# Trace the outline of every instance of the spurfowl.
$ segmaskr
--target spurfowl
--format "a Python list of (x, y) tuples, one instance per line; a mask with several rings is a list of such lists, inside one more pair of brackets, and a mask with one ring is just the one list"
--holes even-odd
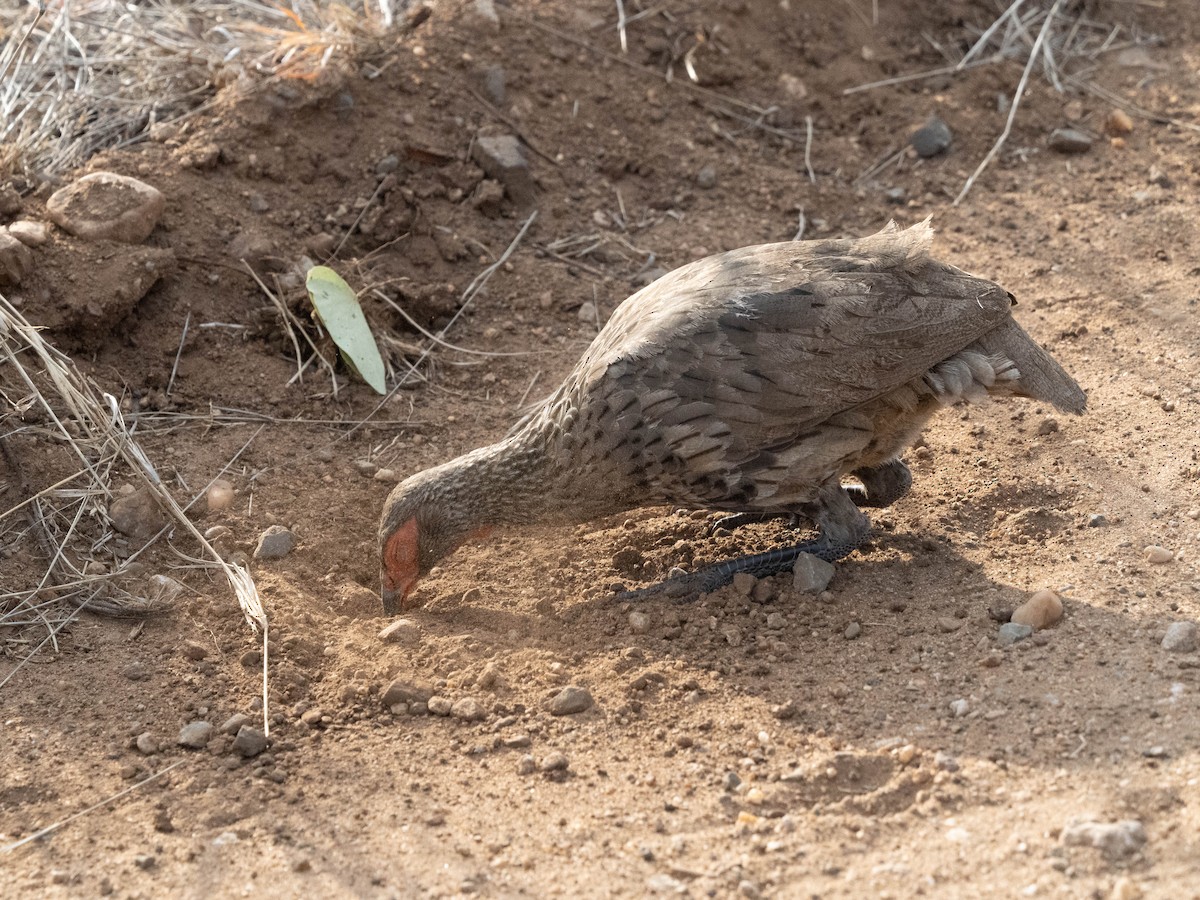
[(1078, 385), (1010, 316), (1013, 297), (1001, 287), (930, 258), (932, 230), (927, 221), (902, 231), (893, 224), (864, 239), (777, 243), (743, 248), (694, 261), (655, 281), (623, 302), (559, 388), (501, 441), (410, 477), (390, 492), (380, 526), (383, 606), (387, 614), (403, 608), (419, 577), (469, 539), (486, 536), (494, 526), (575, 523), (647, 505), (661, 504), (729, 511), (732, 523), (771, 516), (798, 516), (816, 525), (818, 536), (793, 546), (723, 562), (664, 583), (674, 593), (714, 590), (742, 572), (763, 576), (786, 570), (803, 551), (833, 562), (855, 550), (869, 534), (869, 522), (859, 507), (885, 507), (907, 493), (912, 477), (899, 455), (939, 407), (991, 393), (1031, 397), (1072, 413), (1083, 412), (1086, 397)]

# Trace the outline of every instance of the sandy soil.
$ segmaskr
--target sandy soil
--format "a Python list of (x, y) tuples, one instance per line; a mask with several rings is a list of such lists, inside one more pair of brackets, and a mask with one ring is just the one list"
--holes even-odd
[[(411, 34), (314, 86), (285, 82), (89, 166), (138, 176), (167, 194), (167, 214), (146, 246), (173, 251), (175, 268), (130, 312), (118, 296), (128, 249), (54, 236), (14, 299), (141, 421), (145, 448), (177, 485), (203, 485), (253, 436), (234, 469), (235, 506), (197, 521), (229, 526), (243, 552), (269, 524), (291, 526), (300, 542), (287, 558), (253, 566), (272, 623), (271, 748), (244, 761), (221, 734), (199, 753), (174, 744), (184, 723), (260, 714), (257, 646), (226, 587), (192, 570), (175, 572), (190, 587), (173, 612), (141, 627), (87, 615), (2, 689), (0, 844), (8, 844), (177, 762), (168, 774), (0, 859), (4, 896), (454, 896), (1197, 897), (1200, 889), (1200, 656), (1159, 646), (1171, 622), (1200, 620), (1199, 133), (1142, 117), (1117, 141), (1104, 132), (1112, 104), (1034, 79), (1004, 151), (958, 208), (950, 202), (1000, 131), (1021, 66), (1014, 63), (844, 96), (845, 87), (945, 64), (930, 42), (961, 44), (964, 20), (986, 25), (995, 13), (983, 3), (880, 3), (877, 28), (866, 5), (706, 0), (632, 22), (621, 58), (612, 4), (519, 1), (494, 26), (463, 4), (442, 4)], [(947, 411), (911, 454), (913, 494), (874, 518), (874, 542), (839, 565), (827, 595), (799, 595), (780, 577), (753, 600), (729, 588), (698, 602), (646, 601), (637, 634), (611, 588), (784, 539), (774, 525), (711, 538), (705, 520), (657, 508), (570, 529), (517, 531), (460, 551), (421, 585), (404, 643), (382, 643), (375, 531), (387, 484), (359, 472), (361, 459), (405, 475), (497, 438), (566, 372), (605, 317), (654, 270), (741, 245), (792, 238), (802, 208), (808, 236), (857, 235), (934, 215), (938, 256), (1006, 285), (1020, 300), (1017, 317), (1088, 389), (1090, 412), (1073, 420), (1021, 401)], [(376, 286), (428, 327), (446, 325), (468, 283), (509, 245), (531, 208), (489, 201), (470, 148), (476, 136), (516, 131), (528, 141), (538, 217), (520, 246), (449, 332), (457, 346), (528, 357), (433, 352), (417, 383), (356, 430), (378, 398), (343, 372), (336, 398), (318, 370), (291, 384), (296, 359), (276, 312), (236, 258), (279, 275), (289, 305), (304, 312), (293, 267), (346, 239), (335, 264), (356, 287)], [(1087, 79), (1123, 99), (1187, 122), (1200, 122), (1200, 7), (1172, 0), (1161, 4), (1101, 4), (1090, 14), (1166, 37), (1133, 56), (1103, 55)], [(997, 622), (1041, 587), (1061, 593), (1067, 613), (1057, 626), (1001, 649)], [(380, 699), (396, 678), (479, 710), (481, 721), (387, 709)], [(950, 152), (924, 161), (910, 155), (862, 179), (935, 112), (955, 131)], [(1066, 844), (1063, 830), (1085, 821), (1140, 821), (1146, 842), (1107, 848)], [(363, 301), (372, 323), (411, 348), (422, 338), (371, 293)], [(1097, 137), (1088, 153), (1065, 156), (1046, 147), (1050, 130), (1067, 124)], [(577, 715), (551, 716), (546, 702), (568, 684), (587, 689), (595, 705)], [(702, 35), (694, 62), (706, 94), (688, 87), (681, 55)], [(193, 322), (169, 397), (165, 392), (188, 311)], [(27, 652), (16, 632), (4, 644), (3, 673)], [(208, 417), (214, 408), (252, 410), (261, 422)], [(4, 578), (30, 576), (37, 560), (15, 560)], [(177, 559), (164, 548), (145, 571), (169, 571)], [(1172, 550), (1172, 562), (1147, 563), (1147, 544)], [(811, 182), (804, 161), (806, 115), (812, 118)], [(777, 108), (759, 124), (737, 102)], [(49, 188), (25, 199), (36, 216)]]

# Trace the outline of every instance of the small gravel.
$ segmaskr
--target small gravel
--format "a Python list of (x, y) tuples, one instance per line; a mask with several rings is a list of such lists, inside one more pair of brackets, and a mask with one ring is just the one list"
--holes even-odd
[(966, 716), (970, 709), (970, 703), (965, 699), (960, 698), (950, 701), (949, 708), (954, 718), (959, 718)]
[(1043, 589), (1035, 592), (1031, 598), (1017, 608), (1012, 614), (1011, 623), (1030, 626), (1035, 630), (1039, 630), (1055, 624), (1063, 617), (1063, 605), (1060, 598), (1052, 591)]
[(570, 715), (580, 713), (592, 707), (594, 703), (592, 696), (586, 689), (576, 686), (568, 685), (550, 700), (548, 707), (549, 712), (553, 715), (558, 716)]
[(523, 776), (529, 775), (536, 771), (537, 765), (534, 757), (530, 754), (525, 754), (519, 759), (517, 767), (517, 774)]
[(455, 701), (450, 710), (451, 717), (468, 722), (483, 721), (487, 716), (487, 712), (477, 699), (470, 697), (466, 697)]
[(232, 749), (243, 757), (248, 758), (257, 756), (265, 751), (268, 745), (268, 740), (262, 731), (250, 725), (243, 725), (239, 729), (233, 742)]
[(927, 158), (935, 156), (946, 151), (950, 146), (953, 139), (953, 133), (947, 124), (939, 118), (934, 117), (910, 136), (910, 143), (920, 157)]
[(450, 715), (453, 705), (452, 701), (448, 698), (440, 696), (431, 696), (428, 701), (428, 709), (430, 714), (445, 717)]
[(236, 713), (226, 720), (219, 729), (222, 734), (236, 735), (242, 726), (249, 724), (252, 720), (250, 716), (242, 713)]
[(803, 593), (819, 594), (828, 586), (835, 572), (834, 566), (827, 562), (811, 554), (800, 553), (793, 566), (793, 581), (795, 589)]
[(206, 747), (214, 731), (212, 724), (206, 721), (194, 721), (182, 727), (178, 736), (177, 743), (185, 748), (198, 750)]
[(406, 618), (399, 618), (390, 623), (379, 632), (378, 637), (382, 642), (407, 646), (414, 646), (420, 643), (422, 635), (420, 626), (414, 620)]
[(149, 732), (144, 732), (136, 737), (136, 747), (139, 752), (147, 756), (155, 754), (160, 750), (157, 742), (153, 735)]
[(861, 635), (862, 629), (860, 623), (856, 622), (851, 622), (846, 628), (844, 632), (844, 636), (846, 640), (853, 640), (857, 638)]
[(255, 559), (279, 559), (291, 552), (296, 542), (296, 536), (288, 529), (279, 525), (272, 525), (260, 534), (253, 554)]
[(559, 751), (554, 751), (544, 756), (538, 768), (543, 772), (550, 773), (548, 772), (565, 771), (569, 766), (569, 759), (565, 754)]
[(631, 612), (628, 620), (630, 629), (633, 634), (640, 635), (646, 634), (649, 630), (650, 626), (650, 620), (647, 614), (640, 612)]
[(997, 638), (999, 645), (1003, 647), (1009, 646), (1031, 636), (1034, 630), (1030, 625), (1008, 622), (1003, 625), (998, 629)]
[(208, 653), (208, 649), (204, 645), (194, 641), (186, 641), (181, 645), (180, 650), (183, 656), (190, 660), (199, 661), (207, 657)]
[(425, 704), (432, 698), (432, 688), (428, 685), (416, 682), (403, 678), (397, 678), (390, 683), (381, 697), (381, 703), (386, 708), (402, 703), (411, 705), (415, 703)]
[(716, 169), (712, 166), (704, 166), (698, 172), (696, 176), (696, 182), (699, 187), (706, 190), (715, 187), (718, 181)]
[(1093, 142), (1092, 137), (1082, 131), (1071, 128), (1061, 128), (1053, 130), (1049, 138), (1049, 145), (1050, 149), (1066, 154), (1079, 154), (1084, 153), (1091, 149)]
[(1133, 855), (1147, 843), (1147, 836), (1141, 822), (1136, 820), (1123, 820), (1111, 823), (1092, 821), (1087, 821), (1070, 824), (1062, 829), (1062, 843), (1067, 846), (1089, 846), (1098, 849), (1112, 861)]
[(1169, 626), (1161, 642), (1161, 646), (1168, 651), (1182, 653), (1191, 653), (1197, 649), (1197, 623), (1190, 621), (1176, 621)]
[(1164, 547), (1156, 545), (1149, 545), (1144, 548), (1143, 554), (1146, 561), (1152, 564), (1164, 564), (1173, 561), (1174, 557), (1174, 553), (1170, 550)]

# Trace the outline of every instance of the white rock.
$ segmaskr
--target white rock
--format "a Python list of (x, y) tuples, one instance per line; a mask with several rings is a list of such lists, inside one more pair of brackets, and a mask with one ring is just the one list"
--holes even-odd
[(645, 634), (649, 631), (650, 625), (650, 620), (647, 614), (640, 612), (631, 612), (628, 619), (631, 633), (640, 635)]
[(1162, 564), (1171, 562), (1175, 557), (1171, 550), (1157, 545), (1150, 545), (1144, 548), (1144, 557), (1146, 561), (1152, 564)]
[(950, 711), (955, 718), (959, 718), (965, 716), (969, 711), (970, 707), (969, 702), (965, 699), (960, 698), (953, 701), (949, 704)]
[(1173, 652), (1188, 653), (1195, 651), (1197, 647), (1197, 623), (1189, 621), (1173, 622), (1169, 627), (1160, 645), (1165, 649)]
[(22, 220), (10, 224), (7, 229), (8, 233), (28, 247), (40, 247), (48, 240), (48, 226), (41, 222)]
[(84, 176), (55, 192), (47, 201), (46, 212), (53, 222), (73, 235), (88, 240), (109, 240), (132, 244), (142, 244), (154, 229), (165, 207), (165, 197), (159, 190), (134, 178), (108, 172), (96, 172)]
[(1112, 823), (1086, 821), (1070, 824), (1062, 830), (1062, 842), (1068, 846), (1089, 846), (1100, 849), (1110, 860), (1133, 855), (1148, 841), (1142, 822), (1135, 820), (1124, 820)]

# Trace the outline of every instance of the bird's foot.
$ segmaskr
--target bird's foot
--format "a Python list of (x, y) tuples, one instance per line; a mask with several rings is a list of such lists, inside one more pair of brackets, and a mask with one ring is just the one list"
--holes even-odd
[(890, 506), (909, 492), (912, 482), (912, 474), (903, 460), (895, 459), (874, 468), (863, 468), (855, 470), (851, 473), (862, 482), (862, 487), (855, 485), (847, 485), (843, 488), (857, 507), (884, 508)]
[(856, 549), (859, 542), (832, 541), (823, 536), (815, 539), (801, 542), (793, 546), (727, 560), (700, 569), (695, 572), (677, 576), (648, 587), (619, 593), (613, 598), (619, 601), (639, 601), (654, 596), (662, 596), (689, 601), (702, 593), (710, 593), (732, 582), (736, 574), (744, 573), (763, 578), (791, 570), (799, 555), (807, 553), (832, 563), (848, 555)]

